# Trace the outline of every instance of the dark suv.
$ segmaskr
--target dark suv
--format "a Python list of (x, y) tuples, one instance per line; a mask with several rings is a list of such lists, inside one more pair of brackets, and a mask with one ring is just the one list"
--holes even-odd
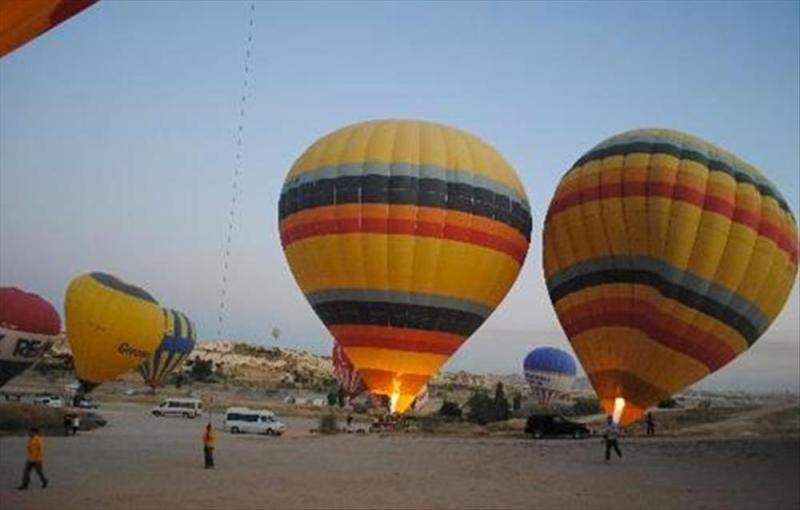
[(532, 436), (537, 439), (547, 436), (570, 436), (576, 439), (581, 439), (590, 435), (590, 431), (585, 425), (571, 421), (558, 414), (536, 414), (529, 416), (526, 423), (525, 433)]

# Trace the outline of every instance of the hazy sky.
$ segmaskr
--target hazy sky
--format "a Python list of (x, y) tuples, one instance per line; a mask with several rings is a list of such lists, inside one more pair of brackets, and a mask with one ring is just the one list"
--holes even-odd
[[(541, 274), (540, 230), (544, 212), (559, 176), (584, 152), (611, 134), (637, 127), (669, 127), (694, 133), (729, 149), (766, 171), (796, 212), (800, 211), (800, 2), (618, 3), (300, 3), (258, 3), (243, 152), (242, 188), (234, 233), (227, 336), (266, 343), (275, 324), (285, 332), (277, 344), (329, 353), (330, 338), (298, 290), (284, 260), (277, 233), (277, 196), (286, 173), (295, 158), (319, 136), (351, 122), (384, 117), (422, 118), (461, 127), (492, 143), (521, 174), (533, 206), (534, 228), (531, 250), (518, 282), (501, 307), (452, 359), (447, 368), (508, 373), (519, 370), (523, 354), (539, 343), (568, 346), (552, 311)], [(249, 4), (232, 2), (103, 2), (0, 60), (0, 284), (30, 288), (62, 306), (64, 289), (73, 275), (94, 270), (108, 271), (147, 289), (165, 305), (185, 310), (196, 320), (203, 338), (214, 336), (234, 157)], [(800, 389), (800, 301), (796, 285), (788, 304), (770, 331), (742, 358), (707, 380), (711, 386)]]

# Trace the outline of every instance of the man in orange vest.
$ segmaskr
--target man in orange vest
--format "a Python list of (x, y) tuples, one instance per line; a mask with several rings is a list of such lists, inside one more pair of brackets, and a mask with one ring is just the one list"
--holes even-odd
[(39, 433), (39, 429), (34, 427), (29, 430), (29, 438), (27, 444), (27, 456), (22, 483), (17, 489), (20, 490), (26, 490), (30, 481), (30, 473), (32, 469), (36, 471), (40, 479), (42, 488), (46, 488), (49, 483), (43, 472), (42, 468), (44, 448), (44, 442)]
[(203, 434), (203, 439), (205, 463), (205, 469), (214, 468), (214, 460), (213, 456), (215, 445), (215, 435), (213, 431), (211, 423), (208, 423)]

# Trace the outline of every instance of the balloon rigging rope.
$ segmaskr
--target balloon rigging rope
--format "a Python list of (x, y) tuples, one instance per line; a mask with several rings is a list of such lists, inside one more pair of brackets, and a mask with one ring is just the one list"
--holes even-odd
[(221, 338), (224, 331), (224, 324), (226, 312), (229, 278), (230, 261), (233, 230), (236, 218), (236, 207), (239, 200), (240, 189), (239, 182), (242, 171), (242, 144), (245, 124), (247, 100), (249, 91), (250, 67), (251, 56), (253, 52), (253, 37), (255, 6), (255, 2), (251, 2), (249, 8), (249, 16), (248, 33), (245, 48), (245, 53), (237, 129), (235, 134), (236, 144), (235, 150), (234, 169), (232, 178), (231, 193), (223, 259), (222, 276), (220, 290), (217, 329), (217, 337)]

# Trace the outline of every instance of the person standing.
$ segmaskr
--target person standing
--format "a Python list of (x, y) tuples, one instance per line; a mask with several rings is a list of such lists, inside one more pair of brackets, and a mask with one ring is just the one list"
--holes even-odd
[(619, 429), (618, 425), (613, 421), (612, 416), (608, 416), (606, 429), (604, 434), (605, 446), (605, 459), (607, 463), (610, 459), (612, 447), (620, 459), (622, 456), (618, 443)]
[(40, 435), (38, 428), (34, 427), (29, 430), (29, 438), (27, 442), (27, 456), (21, 485), (16, 489), (21, 490), (26, 490), (30, 481), (30, 471), (35, 470), (40, 480), (43, 489), (48, 486), (48, 481), (43, 472), (43, 464), (44, 442)]
[(75, 413), (72, 417), (71, 421), (72, 433), (73, 436), (77, 435), (77, 433), (80, 428), (80, 418), (79, 414)]
[(211, 423), (208, 423), (203, 434), (204, 456), (206, 469), (214, 468), (214, 463), (215, 435)]
[(647, 436), (653, 436), (655, 433), (655, 425), (653, 417), (651, 412), (648, 412), (645, 417), (646, 433)]
[(65, 413), (63, 418), (64, 434), (65, 436), (69, 436), (71, 431), (72, 423), (72, 417), (70, 413)]

